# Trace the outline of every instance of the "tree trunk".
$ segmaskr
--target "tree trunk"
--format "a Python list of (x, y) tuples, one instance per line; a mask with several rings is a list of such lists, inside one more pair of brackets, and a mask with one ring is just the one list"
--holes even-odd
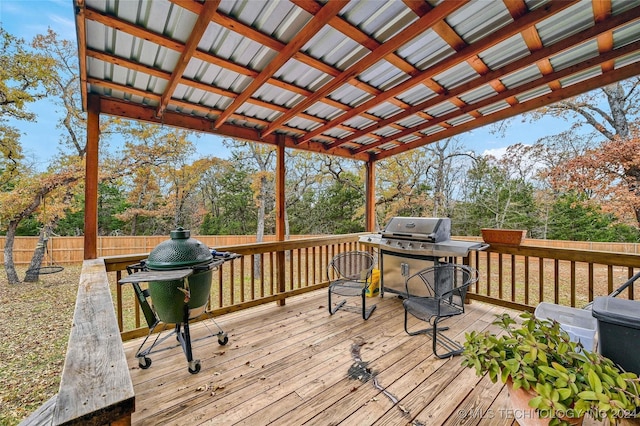
[(38, 242), (35, 249), (29, 266), (25, 275), (24, 282), (37, 282), (39, 279), (39, 273), (45, 254), (46, 244), (47, 246), (50, 227), (45, 225), (40, 232)]
[(7, 277), (8, 283), (11, 284), (19, 284), (20, 282), (15, 268), (13, 254), (13, 249), (15, 236), (17, 228), (19, 221), (10, 221), (8, 227), (6, 235), (4, 254), (4, 265)]

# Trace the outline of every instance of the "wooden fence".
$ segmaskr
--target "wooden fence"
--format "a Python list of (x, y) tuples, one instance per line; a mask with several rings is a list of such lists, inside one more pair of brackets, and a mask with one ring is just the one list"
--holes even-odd
[[(105, 236), (98, 239), (98, 257), (148, 253), (161, 242), (169, 238), (165, 235), (157, 236)], [(553, 248), (560, 248), (632, 254), (640, 254), (640, 244), (634, 243), (580, 242), (572, 241), (526, 239), (524, 244), (530, 246), (539, 246)], [(68, 264), (79, 263), (83, 261), (83, 237), (51, 237), (48, 242), (48, 253), (44, 261), (53, 264)], [(210, 247), (234, 246), (255, 243), (255, 235), (208, 235), (204, 236), (193, 236)], [(14, 244), (14, 260), (16, 265), (28, 265), (38, 241), (38, 237), (16, 237)], [(5, 237), (0, 237), (0, 262), (4, 262)], [(294, 235), (290, 239), (310, 238), (315, 235)], [(275, 236), (269, 235), (264, 237), (264, 242), (275, 242)], [(459, 237), (466, 240), (481, 240), (481, 237)]]
[[(169, 235), (159, 235), (157, 236), (104, 236), (98, 238), (98, 257), (121, 255), (149, 253), (155, 246), (168, 239)], [(83, 262), (83, 237), (50, 237), (47, 244), (47, 252), (43, 264), (75, 264)], [(232, 246), (256, 243), (256, 235), (208, 235), (204, 236), (192, 236), (210, 247)], [(28, 265), (38, 242), (38, 237), (15, 237), (13, 254), (15, 265)], [(4, 262), (5, 237), (0, 237), (0, 262)], [(275, 236), (269, 235), (264, 237), (264, 242), (275, 242)], [(314, 237), (313, 235), (296, 235), (289, 238), (296, 239)]]

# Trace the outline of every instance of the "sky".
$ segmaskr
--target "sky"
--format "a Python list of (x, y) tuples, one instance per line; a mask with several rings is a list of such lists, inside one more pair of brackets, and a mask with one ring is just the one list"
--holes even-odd
[[(61, 38), (76, 41), (76, 31), (72, 0), (0, 0), (0, 23), (4, 29), (13, 35), (29, 41), (37, 34), (44, 34), (50, 26)], [(464, 147), (477, 153), (499, 156), (504, 152), (507, 146), (518, 143), (532, 144), (542, 137), (557, 133), (568, 128), (570, 124), (558, 118), (546, 118), (535, 123), (524, 123), (521, 117), (516, 117), (510, 121), (507, 131), (502, 135), (493, 134), (489, 126), (459, 135), (457, 138)], [(50, 113), (57, 108), (47, 101), (40, 101), (28, 106), (29, 110), (37, 114), (36, 123), (16, 122), (11, 123), (22, 131), (21, 141), (25, 155), (35, 161), (36, 167), (44, 169), (50, 160), (58, 151), (58, 141), (62, 131), (56, 128), (58, 116)], [(228, 151), (222, 145), (222, 139), (216, 136), (203, 134), (194, 141), (198, 156), (211, 155), (222, 157), (228, 156)], [(117, 150), (118, 140), (110, 144)]]

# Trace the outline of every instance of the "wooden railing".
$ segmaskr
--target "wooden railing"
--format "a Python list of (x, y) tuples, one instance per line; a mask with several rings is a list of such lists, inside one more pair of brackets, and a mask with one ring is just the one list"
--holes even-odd
[[(99, 236), (97, 242), (97, 257), (143, 253), (148, 253), (156, 246), (167, 239), (169, 235), (156, 235), (152, 236)], [(49, 236), (46, 247), (47, 255), (44, 261), (60, 265), (74, 264), (81, 263), (84, 258), (84, 237), (80, 236), (75, 237), (69, 236)], [(39, 236), (19, 236), (14, 239), (13, 246), (13, 257), (15, 265), (28, 265), (31, 261), (34, 251), (39, 243)], [(256, 235), (191, 235), (211, 247), (217, 247), (255, 243)], [(0, 235), (0, 263), (4, 261), (4, 250), (6, 237)], [(317, 235), (291, 235), (289, 239), (309, 238)], [(276, 241), (275, 235), (264, 235), (264, 241)]]
[[(471, 252), (470, 257), (451, 259), (456, 262), (471, 264), (479, 270), (480, 278), (470, 293), (470, 298), (520, 310), (532, 310), (542, 301), (571, 306), (582, 307), (598, 296), (609, 294), (640, 269), (640, 255), (534, 246), (505, 246), (495, 245), (482, 252)], [(359, 233), (337, 236), (303, 239), (293, 241), (238, 245), (216, 248), (235, 252), (243, 256), (221, 266), (214, 274), (210, 300), (210, 314), (215, 316), (274, 301), (282, 302), (288, 297), (327, 286), (326, 267), (332, 257), (341, 251), (366, 248), (358, 243)], [(132, 289), (115, 286), (116, 311), (119, 326), (124, 340), (146, 335), (147, 328)], [(116, 279), (120, 279), (126, 266), (145, 258), (147, 254), (104, 257), (107, 271), (115, 271)], [(635, 294), (630, 290), (618, 297), (640, 299), (640, 289)]]
[[(344, 235), (312, 238), (280, 242), (272, 242), (220, 247), (215, 248), (219, 251), (230, 251), (242, 256), (225, 263), (214, 272), (208, 313), (213, 317), (266, 303), (275, 302), (282, 304), (286, 298), (327, 286), (327, 266), (332, 257), (341, 252), (358, 249), (364, 249), (358, 242), (359, 233)], [(124, 340), (146, 335), (148, 328), (132, 289), (115, 285), (116, 317)], [(115, 272), (114, 282), (120, 280), (127, 266), (146, 258), (147, 254), (116, 256), (104, 257), (107, 272)]]
[[(493, 245), (483, 252), (472, 252), (467, 262), (478, 269), (480, 273), (480, 279), (472, 290), (471, 298), (521, 310), (532, 310), (541, 301), (582, 308), (596, 297), (610, 294), (630, 278), (640, 267), (640, 255), (586, 250), (532, 246), (515, 246)], [(632, 299), (640, 299), (640, 288), (632, 286), (617, 297)]]
[(124, 352), (116, 324), (111, 295), (104, 263), (101, 259), (88, 260), (83, 263), (72, 327), (58, 394), (49, 405), (45, 404), (51, 411), (43, 416), (47, 421), (41, 424), (64, 425), (108, 424), (117, 425), (130, 425), (131, 414), (135, 409), (135, 395)]

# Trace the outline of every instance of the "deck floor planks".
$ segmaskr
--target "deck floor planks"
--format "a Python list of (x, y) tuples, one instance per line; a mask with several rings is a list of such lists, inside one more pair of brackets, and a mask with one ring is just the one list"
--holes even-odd
[[(267, 372), (258, 381), (248, 378), (249, 382), (240, 396), (230, 395), (222, 399), (228, 399), (230, 404), (239, 404), (243, 399), (252, 398), (249, 402), (242, 405), (242, 410), (232, 410), (233, 406), (226, 405), (218, 408), (223, 408), (225, 412), (224, 420), (232, 423), (268, 405), (273, 401), (289, 393), (289, 388), (293, 389), (301, 383), (307, 383), (321, 378), (325, 371), (341, 370), (346, 371), (351, 362), (349, 355), (349, 348), (354, 337), (375, 341), (382, 337), (376, 330), (356, 316), (358, 322), (352, 327), (343, 328), (338, 334), (329, 334), (330, 338), (325, 338), (285, 357), (281, 361), (284, 367), (283, 371)], [(386, 312), (381, 309), (379, 313), (380, 318), (395, 316), (394, 310), (387, 308)], [(347, 324), (353, 324), (354, 315), (350, 313), (344, 313)], [(340, 317), (334, 316), (332, 320)], [(328, 327), (333, 328), (329, 322)]]
[[(420, 383), (424, 381), (439, 368), (439, 366), (448, 360), (440, 360), (433, 356), (430, 337), (424, 336), (407, 336), (404, 331), (402, 323), (397, 330), (398, 335), (422, 343), (418, 351), (395, 351), (401, 355), (393, 364), (385, 365), (379, 362), (373, 363), (374, 369), (379, 369), (378, 376), (381, 386), (386, 387), (386, 390), (400, 400), (399, 406), (403, 406), (403, 400), (410, 391)], [(391, 400), (369, 384), (369, 388), (365, 388), (365, 392), (375, 392), (370, 398), (360, 402), (361, 406), (353, 410), (344, 409), (340, 410), (332, 407), (331, 411), (334, 416), (338, 413), (347, 413), (351, 411), (356, 411), (348, 417), (348, 424), (360, 424), (364, 422), (370, 422), (382, 416), (393, 408)], [(465, 322), (474, 323), (479, 317), (479, 311), (472, 311), (466, 317), (464, 321), (459, 319), (464, 317), (452, 318), (448, 326), (450, 326), (449, 335), (457, 339), (465, 328)], [(403, 418), (407, 417), (406, 413), (397, 410)], [(456, 357), (455, 362), (460, 364), (460, 358)]]
[[(387, 390), (401, 399), (399, 405), (403, 405), (403, 399), (417, 386), (424, 380), (429, 380), (428, 375), (420, 374), (427, 372), (431, 374), (432, 368), (438, 368), (447, 360), (440, 360), (432, 355), (431, 338), (424, 336), (415, 336), (414, 338), (424, 341), (425, 346), (423, 350), (426, 357), (418, 364), (410, 366), (405, 375), (388, 384)], [(450, 329), (447, 334), (460, 342), (464, 339), (464, 332), (481, 328), (481, 323), (487, 325), (494, 319), (493, 308), (487, 305), (477, 305), (487, 309), (483, 310), (477, 309), (468, 311), (466, 315), (459, 317), (459, 321), (454, 321), (456, 317), (449, 320)], [(393, 408), (391, 401), (383, 395), (379, 395), (373, 403), (363, 407), (349, 417), (349, 421), (356, 424), (381, 417)], [(406, 363), (411, 358), (407, 355), (412, 352), (406, 352), (402, 361)], [(386, 371), (380, 377), (388, 378), (390, 372)], [(461, 358), (455, 358), (459, 364)]]
[[(494, 384), (486, 377), (477, 377), (474, 370), (462, 368), (460, 356), (441, 361), (432, 355), (429, 336), (407, 336), (403, 328), (402, 302), (394, 296), (366, 301), (379, 305), (368, 322), (355, 313), (340, 311), (331, 317), (327, 311), (326, 289), (288, 299), (286, 306), (280, 307), (274, 303), (217, 317), (216, 321), (229, 333), (229, 345), (219, 346), (215, 337), (194, 342), (194, 357), (202, 359), (202, 370), (196, 375), (188, 374), (186, 359), (179, 347), (152, 355), (153, 365), (147, 370), (139, 369), (134, 355), (141, 339), (125, 342), (125, 349), (135, 390), (137, 411), (133, 414), (132, 425), (173, 424), (258, 425), (395, 424), (511, 425), (515, 420), (506, 416), (507, 393), (500, 383)], [(487, 329), (497, 313), (514, 311), (475, 302), (468, 306), (467, 314), (445, 321), (450, 328), (446, 334), (461, 342), (466, 331)], [(361, 357), (378, 376), (379, 383), (401, 401), (395, 405), (369, 381), (365, 383), (347, 377), (352, 362), (351, 344), (361, 341)], [(199, 324), (192, 324), (193, 337), (204, 336), (206, 329)], [(472, 414), (465, 418), (458, 413), (462, 410)], [(492, 417), (479, 415), (491, 411)], [(411, 414), (406, 416), (401, 407)]]
[(469, 426), (478, 425), (483, 418), (491, 418), (494, 413), (489, 411), (489, 407), (491, 406), (503, 387), (502, 382), (492, 383), (488, 375), (484, 375), (481, 379), (470, 391), (462, 402), (452, 412), (443, 424), (447, 426)]
[[(357, 316), (350, 313), (342, 314), (331, 317), (331, 322), (327, 322), (328, 313), (324, 311), (325, 320), (317, 322), (313, 327), (321, 326), (326, 329), (318, 336), (312, 334), (305, 336), (306, 340), (302, 340), (293, 346), (287, 344), (290, 340), (281, 341), (273, 338), (269, 341), (270, 350), (265, 352), (264, 356), (270, 364), (263, 364), (261, 358), (252, 358), (240, 367), (241, 371), (235, 371), (234, 377), (227, 377), (228, 384), (218, 378), (216, 386), (224, 387), (224, 394), (230, 395), (239, 390), (243, 391), (240, 396), (229, 397), (230, 403), (237, 404), (246, 399), (252, 398), (254, 393), (249, 389), (242, 389), (248, 386), (258, 386), (257, 394), (263, 392), (269, 382), (263, 381), (261, 377), (269, 377), (271, 381), (278, 377), (279, 371), (284, 369), (291, 371), (298, 367), (294, 364), (303, 362), (322, 346), (326, 346), (330, 349), (335, 350), (335, 345), (332, 340), (341, 334), (343, 339), (358, 332), (360, 328), (365, 330), (369, 328), (366, 324), (359, 320), (354, 327), (348, 327)], [(208, 399), (201, 393), (197, 395), (192, 395), (188, 401), (183, 401), (183, 405), (188, 405), (190, 411), (195, 411), (202, 405), (209, 405)], [(218, 401), (216, 410), (224, 412), (232, 407), (220, 406), (224, 401)], [(285, 354), (293, 354), (295, 363), (285, 358)], [(387, 315), (394, 315), (392, 307), (386, 307)], [(179, 381), (177, 385), (179, 390), (185, 386)], [(172, 394), (166, 400), (170, 400), (176, 395)], [(164, 419), (171, 421), (171, 414)], [(164, 408), (155, 406), (154, 411)], [(179, 420), (184, 422), (184, 416), (180, 416)], [(381, 309), (379, 315), (386, 313)], [(286, 352), (279, 356), (277, 352)], [(284, 345), (286, 348), (277, 348)], [(203, 371), (197, 375), (203, 375)]]
[[(157, 394), (162, 387), (171, 388), (172, 392), (165, 398), (171, 404), (181, 393), (194, 393), (188, 383), (193, 383), (196, 376), (200, 378), (214, 376), (216, 386), (223, 386), (226, 378), (233, 379), (238, 369), (253, 368), (254, 362), (274, 351), (278, 345), (283, 350), (287, 343), (294, 344), (302, 331), (313, 327), (313, 321), (301, 321), (293, 324), (290, 319), (293, 311), (280, 307), (281, 311), (274, 315), (265, 316), (261, 326), (254, 326), (249, 323), (245, 324), (245, 331), (242, 339), (237, 339), (234, 332), (229, 335), (230, 341), (227, 346), (219, 346), (215, 338), (207, 339), (209, 346), (202, 346), (199, 341), (194, 347), (195, 357), (202, 360), (203, 370), (198, 374), (193, 376), (186, 371), (186, 359), (179, 346), (157, 354), (152, 354), (153, 364), (149, 370), (139, 370), (134, 357), (136, 346), (128, 355), (132, 368), (147, 380), (142, 381), (136, 391), (137, 397), (144, 397), (146, 393), (153, 394), (157, 403), (162, 397)], [(193, 327), (195, 338), (204, 334), (205, 327), (197, 323)], [(322, 317), (326, 311), (322, 313), (310, 311), (309, 318)], [(275, 329), (281, 330), (285, 336), (276, 334)], [(309, 305), (302, 305), (309, 309), (316, 309)], [(196, 387), (208, 384), (200, 382)], [(157, 405), (153, 409), (155, 413), (159, 408)], [(230, 325), (234, 319), (229, 319)], [(165, 386), (168, 382), (172, 386)], [(270, 342), (271, 346), (265, 347)], [(284, 326), (290, 323), (290, 327)], [(206, 354), (214, 354), (207, 357)]]

